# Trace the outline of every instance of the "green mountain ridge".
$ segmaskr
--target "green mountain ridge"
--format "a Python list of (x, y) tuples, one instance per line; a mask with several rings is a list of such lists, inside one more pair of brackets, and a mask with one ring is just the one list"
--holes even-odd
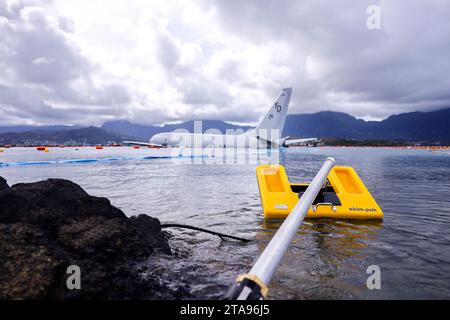
[[(382, 121), (365, 121), (344, 113), (326, 111), (310, 114), (293, 114), (287, 116), (283, 136), (307, 138), (311, 137), (333, 139), (362, 140), (380, 140), (413, 143), (450, 144), (450, 108), (429, 112), (413, 112), (393, 115)], [(194, 132), (194, 121), (188, 121), (177, 124), (167, 124), (163, 126), (158, 126), (135, 124), (125, 120), (117, 120), (104, 123), (101, 127), (55, 126), (36, 127), (30, 126), (0, 127), (0, 145), (75, 144), (104, 144), (121, 143), (125, 140), (147, 141), (155, 134), (162, 132), (169, 132), (179, 129), (184, 129), (190, 132)], [(229, 130), (239, 130), (246, 131), (252, 127), (235, 125), (219, 120), (206, 120), (202, 122), (202, 132), (211, 129), (216, 129), (223, 133)], [(12, 128), (16, 132), (4, 132)]]

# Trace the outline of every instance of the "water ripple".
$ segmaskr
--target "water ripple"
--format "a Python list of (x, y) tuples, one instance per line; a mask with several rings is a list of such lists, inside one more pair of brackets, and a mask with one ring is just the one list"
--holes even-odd
[[(333, 299), (350, 298), (370, 299), (381, 298), (450, 298), (450, 159), (448, 155), (415, 150), (344, 148), (317, 148), (310, 152), (291, 150), (279, 153), (291, 181), (310, 181), (326, 157), (333, 156), (339, 165), (353, 165), (386, 214), (383, 222), (335, 220), (327, 219), (306, 221), (294, 238), (291, 246), (271, 285), (271, 298), (292, 299), (325, 298)], [(155, 160), (84, 164), (67, 164), (63, 166), (11, 167), (0, 168), (0, 173), (10, 184), (39, 180), (53, 177), (73, 180), (94, 195), (107, 197), (128, 215), (149, 214), (167, 222), (189, 224), (256, 240), (248, 244), (221, 240), (216, 237), (190, 230), (170, 230), (172, 246), (177, 257), (158, 257), (157, 266), (166, 273), (168, 282), (196, 282), (189, 290), (197, 297), (218, 298), (234, 280), (237, 275), (247, 272), (278, 229), (282, 221), (263, 221), (254, 165), (193, 165), (168, 159)], [(94, 157), (99, 151), (62, 149), (45, 155), (34, 151), (10, 150), (1, 155), (0, 162), (25, 161), (48, 161), (57, 153), (56, 159), (73, 158), (76, 154), (81, 158)], [(382, 271), (382, 290), (367, 290), (365, 285), (367, 277), (366, 268), (373, 264), (379, 265)], [(146, 155), (151, 151), (119, 148), (113, 151), (103, 150), (108, 157)]]

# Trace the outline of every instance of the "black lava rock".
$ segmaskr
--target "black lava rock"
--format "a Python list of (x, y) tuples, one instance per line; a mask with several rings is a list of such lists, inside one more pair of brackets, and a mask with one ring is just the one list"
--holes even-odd
[(9, 185), (8, 185), (6, 180), (2, 177), (0, 177), (0, 196), (5, 193), (6, 193), (10, 191)]
[[(0, 176), (0, 299), (143, 299), (180, 297), (180, 292), (174, 293), (159, 282), (157, 273), (143, 278), (139, 268), (141, 262), (151, 266), (151, 258), (153, 253), (171, 254), (166, 235), (162, 232), (159, 220), (145, 215), (129, 218), (119, 209), (111, 205), (109, 199), (90, 196), (80, 186), (67, 180), (51, 179), (35, 183), (19, 184), (9, 187), (5, 180)], [(70, 265), (78, 265), (81, 271), (81, 290), (68, 290), (66, 282), (69, 275), (66, 271)]]

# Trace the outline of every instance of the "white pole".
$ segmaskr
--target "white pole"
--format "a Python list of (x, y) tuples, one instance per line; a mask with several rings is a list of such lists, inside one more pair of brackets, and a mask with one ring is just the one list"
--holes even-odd
[(331, 157), (326, 160), (303, 195), (276, 233), (254, 265), (248, 274), (241, 275), (237, 278), (235, 283), (230, 288), (223, 298), (226, 300), (258, 300), (267, 298), (268, 289), (268, 285), (273, 275), (289, 247), (291, 241), (299, 228), (317, 196), (320, 190), (325, 183), (329, 173), (335, 164), (335, 160)]
[(335, 164), (335, 160), (332, 158), (327, 158), (327, 159), (297, 204), (285, 220), (250, 271), (249, 274), (257, 276), (260, 279), (267, 285), (268, 285), (275, 271), (282, 259), (289, 246), (292, 239), (297, 232), (307, 213), (325, 182), (329, 173)]

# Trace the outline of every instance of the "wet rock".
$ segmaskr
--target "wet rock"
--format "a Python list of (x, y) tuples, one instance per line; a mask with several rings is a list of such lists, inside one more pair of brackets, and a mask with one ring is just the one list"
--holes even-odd
[(0, 224), (0, 259), (2, 262), (0, 265), (0, 299), (28, 299), (45, 298), (51, 296), (51, 291), (55, 286), (55, 277), (62, 275), (64, 266), (68, 261), (64, 252), (58, 248), (50, 238), (48, 233), (36, 226), (19, 223), (14, 224)]
[(6, 196), (1, 198), (0, 207), (0, 221), (7, 222), (20, 222), (32, 224), (57, 224), (66, 219), (71, 217), (94, 216), (102, 216), (110, 218), (117, 217), (127, 218), (124, 213), (111, 205), (108, 199), (90, 196), (79, 186), (71, 181), (56, 179), (47, 179), (49, 180), (33, 183), (23, 183), (12, 186)]
[[(51, 179), (35, 183), (19, 184), (9, 187), (5, 180), (0, 177), (0, 299), (140, 299), (184, 297), (188, 294), (166, 287), (159, 282), (158, 274), (150, 272), (154, 253), (171, 254), (170, 248), (158, 220), (145, 215), (129, 218), (119, 209), (111, 205), (108, 199), (90, 196), (80, 186), (67, 180)], [(81, 270), (81, 290), (68, 290), (66, 283), (68, 276), (67, 267), (71, 265), (78, 265)], [(147, 269), (141, 269), (144, 261)]]
[(2, 177), (0, 177), (0, 191), (1, 191), (4, 189), (10, 188), (9, 187), (6, 180)]
[(8, 185), (6, 180), (2, 177), (0, 177), (0, 197), (3, 194), (10, 192), (10, 188), (9, 185)]

